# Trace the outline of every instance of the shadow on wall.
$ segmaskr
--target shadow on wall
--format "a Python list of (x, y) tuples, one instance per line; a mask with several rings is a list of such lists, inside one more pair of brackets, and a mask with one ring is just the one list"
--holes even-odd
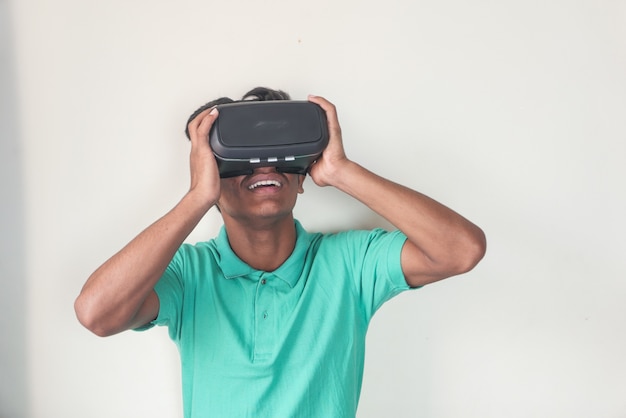
[(14, 48), (8, 1), (0, 1), (0, 93), (0, 162), (0, 308), (3, 312), (0, 316), (0, 382), (0, 417), (22, 418), (28, 416), (27, 348), (26, 293), (27, 289), (25, 273), (24, 240), (24, 217), (23, 184), (21, 176), (21, 152), (17, 121), (17, 105)]

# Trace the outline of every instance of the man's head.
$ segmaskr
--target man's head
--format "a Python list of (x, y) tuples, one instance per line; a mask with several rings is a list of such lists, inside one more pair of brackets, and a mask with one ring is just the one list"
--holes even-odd
[[(298, 194), (303, 192), (304, 175), (278, 172), (275, 167), (261, 167), (254, 170), (253, 174), (230, 177), (221, 179), (221, 191), (217, 206), (225, 220), (229, 219), (238, 219), (243, 222), (248, 222), (261, 219), (278, 218), (291, 215)], [(275, 90), (263, 87), (256, 87), (248, 92), (239, 100), (234, 100), (228, 97), (222, 97), (211, 101), (200, 107), (189, 118), (187, 125), (202, 112), (217, 105), (252, 100), (262, 101), (279, 100), (290, 100), (289, 94), (280, 90)], [(187, 127), (185, 132), (189, 139), (189, 133)]]

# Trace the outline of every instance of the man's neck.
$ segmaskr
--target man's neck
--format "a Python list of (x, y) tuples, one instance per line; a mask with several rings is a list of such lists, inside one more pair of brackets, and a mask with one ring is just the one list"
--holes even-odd
[(231, 219), (225, 219), (225, 224), (231, 248), (240, 259), (255, 269), (263, 271), (274, 271), (284, 263), (293, 251), (296, 241), (296, 229), (293, 217), (289, 216), (276, 221), (253, 225), (243, 224)]

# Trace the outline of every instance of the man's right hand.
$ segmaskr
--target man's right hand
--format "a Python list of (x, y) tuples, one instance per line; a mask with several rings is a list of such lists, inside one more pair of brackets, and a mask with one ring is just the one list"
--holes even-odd
[(205, 201), (205, 203), (211, 207), (217, 203), (220, 195), (220, 178), (216, 160), (208, 141), (209, 132), (219, 113), (216, 107), (213, 107), (204, 111), (194, 118), (188, 125), (188, 129), (191, 142), (190, 163), (191, 178), (190, 193)]

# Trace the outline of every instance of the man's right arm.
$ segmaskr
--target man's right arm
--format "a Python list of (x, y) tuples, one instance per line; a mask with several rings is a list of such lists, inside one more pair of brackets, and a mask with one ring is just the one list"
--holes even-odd
[(210, 108), (197, 116), (188, 126), (191, 140), (190, 164), (191, 168), (191, 186), (189, 191), (173, 209), (142, 232), (121, 250), (108, 260), (89, 277), (75, 302), (75, 311), (80, 322), (87, 328), (99, 336), (107, 336), (144, 325), (156, 318), (159, 310), (159, 300), (153, 289), (178, 249), (206, 213), (218, 201), (220, 190), (220, 180), (216, 162), (207, 140), (210, 128), (217, 116), (217, 111), (211, 112)]

